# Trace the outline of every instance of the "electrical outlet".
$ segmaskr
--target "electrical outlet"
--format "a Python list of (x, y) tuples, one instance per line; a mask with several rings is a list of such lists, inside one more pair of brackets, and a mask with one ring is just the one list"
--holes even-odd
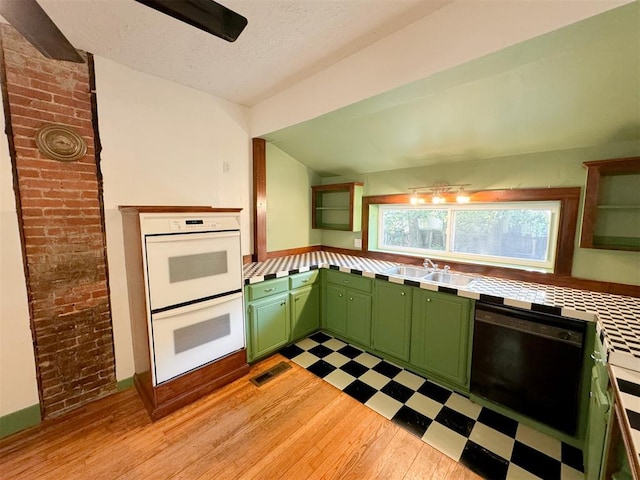
[(354, 247), (358, 248), (362, 248), (362, 239), (356, 239), (358, 238), (354, 239)]
[(230, 162), (226, 161), (224, 161), (223, 164), (223, 173), (229, 173), (230, 171)]

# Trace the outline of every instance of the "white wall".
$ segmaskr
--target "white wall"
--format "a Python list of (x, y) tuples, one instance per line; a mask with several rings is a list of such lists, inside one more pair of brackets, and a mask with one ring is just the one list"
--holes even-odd
[[(251, 232), (250, 143), (247, 109), (198, 91), (142, 73), (100, 57), (95, 57), (96, 83), (99, 128), (102, 145), (101, 166), (103, 174), (106, 234), (117, 378), (121, 380), (132, 376), (134, 372), (122, 233), (121, 217), (118, 205), (204, 205), (242, 208), (242, 254), (251, 253)], [(223, 162), (229, 162), (229, 173), (223, 173)]]
[[(29, 317), (27, 295), (17, 217), (11, 163), (9, 154), (7, 137), (4, 133), (5, 123), (4, 114), (0, 114), (0, 168), (0, 417), (39, 403), (34, 356)], [(0, 108), (3, 101), (0, 97)]]
[(575, 1), (570, 0), (482, 1), (456, 0), (394, 34), (388, 36), (360, 51), (258, 104), (251, 109), (251, 133), (255, 138), (313, 118), (370, 97), (421, 79), (515, 44), (557, 29), (633, 1), (629, 0), (609, 0)]

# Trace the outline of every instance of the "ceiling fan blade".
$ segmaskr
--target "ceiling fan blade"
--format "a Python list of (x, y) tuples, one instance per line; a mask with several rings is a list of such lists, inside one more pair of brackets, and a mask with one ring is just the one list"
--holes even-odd
[(35, 0), (0, 0), (0, 14), (47, 58), (81, 63), (85, 61)]
[(227, 8), (212, 0), (135, 0), (138, 2), (202, 30), (233, 43), (236, 40), (247, 24), (247, 19), (243, 16)]

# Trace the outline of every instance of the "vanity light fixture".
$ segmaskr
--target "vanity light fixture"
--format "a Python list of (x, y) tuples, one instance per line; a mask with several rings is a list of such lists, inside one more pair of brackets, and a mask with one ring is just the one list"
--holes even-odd
[(425, 203), (425, 199), (417, 193), (417, 189), (414, 189), (412, 194), (410, 198), (410, 202), (412, 205), (423, 204)]
[(432, 197), (432, 200), (431, 200), (433, 204), (443, 204), (447, 202), (446, 198), (440, 193), (439, 192), (435, 192)]
[(457, 189), (456, 200), (457, 203), (470, 203), (470, 196), (463, 188), (471, 184), (464, 184), (452, 185), (446, 182), (439, 182), (429, 186), (417, 187), (410, 187), (409, 189), (412, 193), (410, 199), (411, 205), (424, 204), (426, 199), (419, 195), (419, 192), (424, 191), (429, 191), (431, 194), (431, 202), (434, 204), (442, 204), (447, 203), (447, 194), (451, 193)]
[(461, 204), (464, 203), (468, 203), (470, 202), (470, 198), (469, 194), (464, 191), (464, 188), (465, 187), (461, 186), (456, 196), (456, 202)]

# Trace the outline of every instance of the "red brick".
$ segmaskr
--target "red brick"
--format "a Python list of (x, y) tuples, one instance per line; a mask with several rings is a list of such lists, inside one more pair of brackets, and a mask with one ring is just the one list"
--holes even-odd
[[(49, 122), (50, 123), (55, 122), (55, 113), (50, 112), (48, 111), (35, 109), (30, 106), (26, 106), (14, 103), (11, 107), (11, 112), (13, 116), (14, 121), (20, 121), (20, 117), (25, 117), (29, 119), (35, 119), (39, 120), (43, 123)], [(23, 119), (23, 123), (25, 122)]]
[(52, 82), (44, 81), (40, 79), (36, 78), (30, 78), (29, 81), (31, 88), (44, 91), (50, 93), (54, 94), (54, 102), (56, 96), (71, 96), (73, 89), (62, 86), (57, 82)]
[(15, 136), (19, 137), (23, 137), (34, 138), (37, 132), (37, 128), (27, 126), (23, 126), (14, 124), (12, 126), (12, 130)]
[(73, 117), (74, 108), (68, 106), (55, 103), (51, 101), (39, 100), (33, 100), (30, 105), (32, 108), (40, 110), (46, 110), (58, 114), (65, 115)]
[[(3, 43), (10, 115), (17, 155), (16, 163), (27, 266), (29, 273), (28, 288), (35, 332), (36, 356), (41, 381), (45, 418), (56, 416), (115, 390), (115, 376), (109, 300), (107, 293), (104, 236), (100, 205), (94, 144), (88, 70), (87, 65), (47, 60), (9, 26), (3, 25), (1, 29)], [(88, 143), (87, 155), (78, 161), (69, 163), (57, 162), (43, 156), (36, 148), (34, 140), (36, 131), (51, 121), (72, 126)]]
[[(83, 133), (84, 132), (93, 132), (91, 120), (87, 120), (80, 117), (80, 118), (75, 115), (75, 109), (69, 113), (56, 113), (54, 116), (55, 122), (72, 127), (75, 131), (76, 130), (79, 134), (81, 129)], [(81, 134), (84, 137), (88, 144), (87, 138), (92, 139), (92, 135)]]
[(36, 100), (40, 100), (46, 102), (51, 102), (53, 99), (53, 94), (49, 92), (46, 92), (32, 88), (19, 85), (14, 85), (9, 92), (9, 102), (12, 104), (16, 102), (16, 98), (25, 97), (29, 99)]

